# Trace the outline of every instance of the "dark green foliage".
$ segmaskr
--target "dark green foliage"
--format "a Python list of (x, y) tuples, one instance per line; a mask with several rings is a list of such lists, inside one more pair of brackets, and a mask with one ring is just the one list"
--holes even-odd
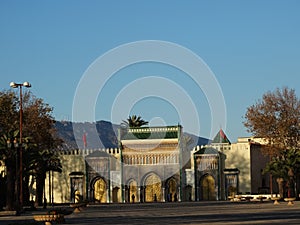
[[(20, 143), (22, 143), (22, 161), (23, 166), (22, 171), (23, 179), (23, 201), (24, 205), (29, 204), (29, 176), (31, 175), (35, 176), (37, 183), (37, 190), (43, 190), (43, 186), (44, 172), (51, 170), (59, 170), (39, 159), (46, 157), (45, 152), (47, 152), (47, 160), (49, 159), (59, 161), (56, 155), (55, 150), (62, 142), (55, 134), (54, 120), (51, 114), (53, 109), (41, 99), (34, 96), (31, 92), (27, 91), (23, 93), (22, 130), (22, 140), (20, 140), (20, 134), (19, 130), (20, 126), (20, 103), (18, 90), (17, 92), (9, 91), (0, 92), (0, 160), (4, 161), (7, 171), (7, 205), (7, 209), (13, 209), (14, 201), (14, 192), (16, 176), (16, 166), (20, 163), (16, 164), (16, 153), (20, 151)], [(37, 192), (37, 200), (42, 198), (42, 193)], [(47, 164), (47, 169), (40, 169), (45, 167)], [(40, 178), (41, 182), (37, 182)]]
[(121, 125), (126, 126), (124, 127), (134, 128), (141, 127), (148, 124), (148, 122), (142, 119), (141, 116), (131, 115), (133, 116), (129, 116), (129, 118), (125, 121), (124, 119)]
[[(297, 175), (300, 171), (300, 101), (296, 95), (295, 90), (284, 87), (281, 89), (277, 88), (274, 92), (268, 92), (263, 95), (262, 99), (255, 104), (249, 107), (248, 108), (245, 116), (246, 120), (244, 124), (248, 129), (252, 133), (257, 137), (263, 138), (265, 142), (263, 145), (263, 152), (272, 158), (265, 168), (264, 173), (268, 172), (274, 176), (282, 187), (284, 181), (288, 183), (290, 194), (290, 187), (295, 185), (296, 181), (300, 178)], [(299, 189), (295, 191), (299, 194)]]

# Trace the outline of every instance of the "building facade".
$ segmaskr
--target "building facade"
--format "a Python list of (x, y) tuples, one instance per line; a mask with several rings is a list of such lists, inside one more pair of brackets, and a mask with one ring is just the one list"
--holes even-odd
[(184, 154), (184, 145), (181, 143), (182, 139), (182, 130), (181, 126), (174, 126), (170, 127), (131, 128), (120, 131), (120, 140), (122, 156), (121, 161), (123, 198), (123, 202), (149, 202), (182, 201), (182, 193), (184, 190), (182, 172), (182, 154)]
[[(45, 195), (48, 200), (57, 203), (64, 203), (85, 200), (97, 203), (117, 203), (150, 202), (197, 201), (208, 200), (225, 200), (229, 196), (240, 193), (257, 193), (270, 190), (270, 181), (267, 175), (262, 176), (261, 171), (267, 162), (262, 156), (259, 144), (250, 138), (239, 138), (237, 142), (232, 144), (221, 129), (212, 142), (204, 146), (196, 146), (191, 150), (187, 149), (182, 128), (179, 124), (178, 126), (155, 127), (148, 127), (120, 129), (119, 134), (119, 148), (90, 150), (89, 149), (66, 151), (62, 151), (60, 157), (62, 165), (62, 173), (55, 172), (47, 174), (45, 189)], [(252, 166), (254, 159), (259, 165)]]

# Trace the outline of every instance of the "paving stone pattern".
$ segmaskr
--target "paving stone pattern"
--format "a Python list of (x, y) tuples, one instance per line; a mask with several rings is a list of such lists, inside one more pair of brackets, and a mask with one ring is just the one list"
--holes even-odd
[[(274, 205), (271, 201), (268, 202), (204, 202), (172, 203), (150, 203), (120, 204), (90, 205), (80, 212), (65, 216), (66, 221), (65, 224), (81, 225), (112, 224), (201, 224), (300, 224), (300, 202), (295, 202), (294, 206), (288, 206), (286, 202), (282, 202), (278, 205)], [(23, 221), (33, 221), (33, 213), (43, 213), (39, 211), (37, 212), (26, 212), (19, 216), (12, 216), (0, 217), (0, 225), (8, 225), (19, 221), (21, 225)]]

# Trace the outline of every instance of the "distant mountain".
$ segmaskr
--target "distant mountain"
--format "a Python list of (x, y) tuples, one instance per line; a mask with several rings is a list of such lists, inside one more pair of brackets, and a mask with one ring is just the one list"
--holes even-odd
[(191, 149), (194, 148), (196, 146), (202, 146), (207, 144), (211, 141), (210, 140), (206, 138), (200, 137), (197, 136), (189, 133), (184, 132), (184, 135), (186, 135), (190, 137), (191, 138), (191, 142), (188, 146), (189, 150), (193, 150)]
[(64, 148), (69, 149), (80, 148), (84, 148), (83, 136), (86, 135), (87, 148), (91, 149), (102, 148), (114, 148), (118, 147), (118, 143), (117, 139), (118, 129), (119, 126), (106, 121), (98, 121), (94, 123), (86, 122), (78, 122), (60, 121), (56, 121), (55, 127), (56, 127), (59, 137), (64, 140)]
[[(118, 147), (118, 130), (120, 126), (107, 121), (98, 121), (93, 123), (87, 122), (80, 122), (60, 121), (56, 121), (55, 128), (57, 129), (58, 135), (64, 141), (63, 145), (64, 149), (71, 149), (84, 148), (84, 140), (83, 136), (85, 135), (86, 143), (88, 149), (109, 148), (114, 148)], [(203, 145), (207, 144), (209, 140), (205, 138), (199, 137), (188, 133), (184, 133), (184, 135), (188, 135), (191, 139), (189, 147), (190, 151), (195, 145)]]

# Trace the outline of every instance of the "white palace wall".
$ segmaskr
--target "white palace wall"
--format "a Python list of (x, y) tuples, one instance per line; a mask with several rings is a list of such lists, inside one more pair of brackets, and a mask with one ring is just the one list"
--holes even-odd
[[(71, 192), (70, 179), (70, 174), (75, 172), (79, 172), (83, 173), (83, 177), (87, 175), (85, 161), (85, 156), (89, 155), (96, 151), (102, 151), (115, 156), (119, 159), (120, 153), (119, 149), (115, 148), (108, 148), (106, 149), (81, 149), (65, 151), (60, 153), (59, 156), (62, 166), (62, 173), (55, 172), (51, 172), (46, 174), (45, 187), (45, 192), (46, 198), (48, 203), (52, 201), (52, 197), (54, 203), (68, 203), (72, 202), (71, 195), (70, 190)], [(82, 195), (85, 197), (87, 192), (85, 184), (83, 187), (83, 191)], [(52, 195), (52, 188), (53, 190), (53, 198)], [(50, 183), (49, 180), (49, 174), (50, 176)]]

